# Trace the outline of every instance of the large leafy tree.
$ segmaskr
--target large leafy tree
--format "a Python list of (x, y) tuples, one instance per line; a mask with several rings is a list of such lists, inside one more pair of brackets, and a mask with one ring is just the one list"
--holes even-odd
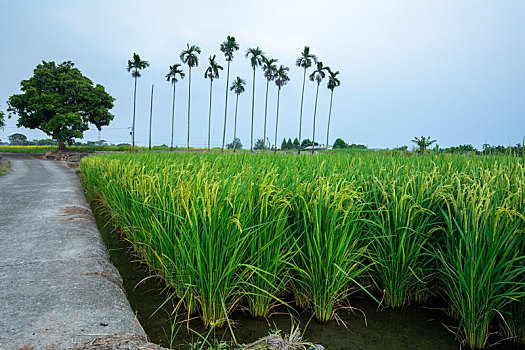
[(277, 70), (277, 66), (275, 64), (278, 60), (276, 59), (268, 58), (264, 56), (262, 60), (262, 67), (264, 74), (267, 81), (266, 87), (265, 110), (264, 125), (263, 148), (264, 151), (265, 147), (266, 141), (267, 119), (267, 112), (268, 98), (269, 84), (275, 77), (275, 71)]
[(436, 142), (436, 140), (431, 140), (431, 138), (429, 137), (421, 136), (420, 138), (416, 137), (411, 141), (418, 145), (417, 153), (418, 152), (422, 154), (425, 153), (427, 148)]
[(16, 133), (8, 136), (9, 143), (12, 145), (28, 145), (28, 141), (26, 136), (22, 134), (18, 133)]
[(182, 80), (185, 76), (185, 74), (180, 67), (181, 67), (181, 64), (174, 64), (169, 67), (169, 71), (166, 77), (167, 81), (172, 83), (173, 87), (172, 111), (171, 130), (171, 143), (170, 150), (173, 151), (174, 131), (174, 124), (175, 106), (175, 102), (176, 84), (178, 81), (178, 77)]
[(22, 93), (11, 96), (8, 101), (8, 111), (19, 116), (17, 126), (40, 130), (59, 142), (59, 150), (66, 150), (65, 143), (71, 144), (75, 138), (82, 138), (84, 131), (88, 130), (90, 124), (94, 124), (100, 131), (102, 126), (107, 126), (114, 117), (109, 111), (113, 106), (114, 98), (105, 91), (104, 87), (98, 84), (94, 86), (92, 81), (86, 77), (69, 61), (58, 64), (44, 61), (34, 69), (32, 77), (21, 82)]
[(3, 111), (0, 111), (0, 130), (2, 130), (5, 125), (5, 116)]
[(332, 91), (331, 92), (330, 103), (328, 120), (327, 129), (326, 148), (328, 149), (329, 141), (329, 134), (331, 117), (332, 109), (333, 96), (334, 90), (335, 88), (340, 86), (340, 80), (336, 77), (339, 73), (339, 71), (333, 72), (332, 70), (328, 69), (329, 76), (328, 79), (327, 88)]
[[(316, 117), (318, 97), (319, 88), (320, 84), (326, 75), (326, 71), (329, 71), (329, 67), (325, 67), (322, 62), (318, 61), (316, 65), (316, 69), (309, 77), (311, 81), (315, 81), (317, 83), (315, 103), (314, 105), (313, 126), (313, 137), (312, 142), (314, 146), (315, 144), (315, 137), (316, 121)], [(312, 155), (314, 152), (314, 147), (312, 147)]]
[(276, 119), (275, 132), (275, 143), (274, 153), (276, 153), (277, 149), (277, 143), (278, 127), (279, 115), (280, 93), (281, 89), (290, 79), (288, 75), (289, 68), (282, 65), (280, 65), (280, 66), (275, 72), (275, 82), (278, 88), (277, 105)]
[(233, 58), (233, 53), (240, 48), (235, 38), (231, 36), (227, 36), (227, 38), (220, 46), (220, 51), (224, 53), (227, 63), (227, 74), (226, 87), (225, 110), (223, 132), (222, 151), (224, 151), (225, 143), (226, 128), (227, 116), (228, 98), (229, 86), (229, 82), (230, 64)]
[[(304, 69), (303, 80), (301, 100), (300, 113), (299, 135), (298, 140), (301, 140), (302, 122), (304, 96), (304, 94), (306, 77), (307, 69), (311, 67), (313, 63), (317, 63), (317, 58), (314, 54), (310, 53), (310, 48), (307, 46), (305, 46), (303, 51), (297, 59), (296, 62), (296, 66), (300, 67)], [(300, 153), (301, 147), (298, 147), (298, 153)]]
[[(230, 90), (235, 92), (236, 96), (235, 118), (234, 121), (234, 140), (238, 139), (237, 138), (236, 135), (237, 117), (238, 107), (238, 103), (239, 95), (245, 91), (245, 87), (246, 83), (244, 79), (237, 77), (232, 84), (230, 88)], [(233, 150), (235, 152), (237, 147), (235, 146), (235, 142), (232, 144), (234, 145)]]
[(135, 127), (136, 105), (136, 100), (137, 80), (141, 75), (139, 71), (148, 67), (149, 67), (149, 62), (141, 59), (138, 54), (134, 53), (132, 60), (128, 60), (127, 72), (131, 72), (131, 74), (134, 79), (134, 101), (133, 110), (132, 133), (132, 151), (134, 151), (135, 143)]
[(209, 57), (209, 65), (205, 72), (204, 77), (210, 79), (210, 91), (209, 96), (210, 94), (209, 109), (209, 116), (208, 139), (208, 151), (210, 151), (210, 144), (211, 126), (211, 122), (212, 100), (212, 88), (213, 80), (219, 78), (219, 71), (224, 68), (216, 62), (216, 55), (214, 55)]
[(258, 47), (254, 48), (248, 48), (244, 56), (250, 59), (250, 63), (253, 69), (253, 78), (252, 105), (251, 128), (251, 145), (250, 149), (253, 153), (253, 134), (254, 116), (255, 94), (255, 75), (257, 67), (262, 65), (262, 60), (265, 53)]
[(198, 66), (198, 56), (196, 56), (202, 52), (199, 46), (187, 44), (187, 49), (183, 50), (180, 55), (181, 60), (188, 65), (189, 69), (188, 80), (188, 114), (187, 137), (187, 151), (189, 151), (190, 127), (190, 117), (191, 95), (191, 68)]

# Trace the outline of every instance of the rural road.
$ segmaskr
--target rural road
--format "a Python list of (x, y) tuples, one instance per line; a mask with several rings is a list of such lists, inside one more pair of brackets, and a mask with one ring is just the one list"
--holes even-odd
[(10, 160), (12, 171), (0, 177), (0, 349), (18, 349), (25, 346), (29, 349), (68, 349), (97, 337), (119, 333), (134, 333), (143, 337), (144, 332), (138, 323), (121, 287), (119, 273), (109, 261), (109, 257), (74, 170), (67, 167), (65, 162), (41, 160), (29, 155), (3, 154)]

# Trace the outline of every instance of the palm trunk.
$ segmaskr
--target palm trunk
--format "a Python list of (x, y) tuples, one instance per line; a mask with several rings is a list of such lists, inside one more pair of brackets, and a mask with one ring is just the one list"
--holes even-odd
[(277, 149), (278, 129), (279, 109), (280, 95), (280, 86), (278, 89), (277, 109), (276, 117), (275, 136), (274, 150), (274, 154), (276, 154)]
[(190, 147), (189, 149), (190, 131), (190, 116), (191, 96), (191, 65), (189, 68), (189, 75), (188, 94), (188, 116), (187, 135), (187, 150), (189, 153)]
[[(132, 152), (134, 152), (135, 148), (135, 124), (136, 106), (136, 96), (137, 80), (137, 76), (135, 76), (134, 89), (134, 101), (133, 112), (132, 131)], [(135, 72), (137, 71), (136, 69)]]
[(236, 150), (236, 130), (237, 120), (238, 102), (239, 94), (237, 94), (236, 101), (235, 115), (234, 124), (234, 132), (233, 147), (233, 151), (235, 154)]
[(313, 124), (313, 131), (312, 150), (312, 154), (314, 154), (315, 144), (315, 136), (316, 118), (316, 112), (317, 108), (318, 94), (320, 84), (319, 81), (317, 87), (316, 92), (316, 96), (314, 109)]
[(210, 92), (209, 111), (209, 118), (208, 137), (208, 153), (210, 150), (210, 144), (211, 126), (211, 118), (212, 100), (212, 88), (213, 78), (210, 78)]
[(301, 141), (302, 121), (303, 108), (304, 94), (305, 87), (306, 71), (307, 68), (305, 66), (304, 71), (303, 79), (302, 92), (301, 103), (300, 112), (300, 116), (299, 135), (299, 143), (298, 154), (300, 154), (301, 146)]
[(151, 142), (152, 124), (152, 116), (153, 98), (154, 84), (152, 84), (151, 98), (150, 105), (150, 116), (149, 133), (149, 150), (151, 150)]
[(252, 110), (251, 129), (251, 151), (253, 154), (253, 134), (254, 116), (254, 107), (255, 89), (255, 74), (256, 70), (254, 65), (253, 70), (253, 80), (252, 99)]
[(227, 76), (226, 89), (225, 108), (224, 124), (223, 129), (223, 134), (222, 147), (221, 152), (224, 152), (225, 142), (225, 136), (226, 128), (227, 116), (228, 96), (229, 82), (230, 62), (232, 61), (228, 60)]
[(268, 78), (267, 81), (266, 93), (265, 106), (265, 114), (264, 125), (263, 150), (267, 149), (266, 148), (266, 134), (267, 116), (267, 110), (268, 96), (269, 84), (270, 80)]
[(176, 84), (177, 83), (173, 82), (173, 92), (172, 111), (172, 116), (171, 135), (171, 144), (170, 151), (173, 151), (174, 131), (174, 122), (175, 104), (175, 100)]
[(326, 149), (328, 152), (329, 138), (330, 123), (331, 119), (332, 106), (333, 96), (333, 89), (331, 89), (331, 95), (330, 104), (328, 120), (327, 131), (326, 148)]

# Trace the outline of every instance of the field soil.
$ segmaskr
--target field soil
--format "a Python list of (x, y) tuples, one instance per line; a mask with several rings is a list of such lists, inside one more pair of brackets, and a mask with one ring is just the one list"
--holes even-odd
[[(115, 267), (109, 262), (107, 249), (103, 243), (75, 171), (62, 162), (41, 160), (35, 157), (21, 154), (4, 155), (11, 163), (11, 171), (0, 177), (0, 281), (0, 349), (64, 349), (77, 348), (82, 349), (101, 348), (104, 341), (109, 344), (107, 348), (138, 348), (137, 341), (141, 342), (144, 348), (159, 349), (145, 342), (145, 335), (129, 304), (121, 284), (121, 278)], [(132, 346), (125, 347), (126, 340), (133, 341)]]

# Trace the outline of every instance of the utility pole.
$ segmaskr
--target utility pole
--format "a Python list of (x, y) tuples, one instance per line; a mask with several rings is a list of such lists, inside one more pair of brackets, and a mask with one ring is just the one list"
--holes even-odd
[(153, 102), (153, 98), (154, 84), (152, 84), (151, 96), (150, 109), (150, 116), (149, 133), (149, 150), (151, 150), (151, 141), (152, 123), (152, 114)]

